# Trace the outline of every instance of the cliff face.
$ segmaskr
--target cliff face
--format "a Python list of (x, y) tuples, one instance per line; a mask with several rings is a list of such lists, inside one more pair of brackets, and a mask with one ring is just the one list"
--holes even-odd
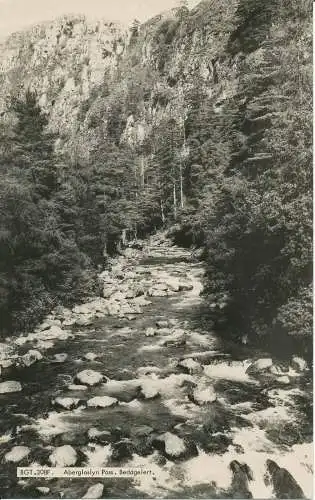
[(182, 121), (189, 104), (187, 97), (190, 90), (196, 86), (204, 88), (213, 99), (213, 106), (219, 111), (224, 104), (224, 100), (235, 92), (237, 60), (231, 61), (225, 51), (235, 12), (235, 3), (223, 0), (219, 2), (203, 1), (194, 10), (176, 9), (156, 17), (142, 25), (134, 25), (128, 31), (119, 25), (102, 21), (92, 24), (82, 17), (66, 17), (11, 36), (0, 48), (0, 107), (2, 120), (10, 120), (10, 115), (6, 111), (10, 96), (20, 95), (27, 87), (36, 91), (40, 105), (49, 113), (49, 128), (58, 134), (57, 148), (69, 150), (73, 157), (87, 158), (91, 149), (96, 148), (111, 129), (118, 137), (118, 141), (127, 141), (135, 147), (143, 142), (152, 129), (167, 115)]

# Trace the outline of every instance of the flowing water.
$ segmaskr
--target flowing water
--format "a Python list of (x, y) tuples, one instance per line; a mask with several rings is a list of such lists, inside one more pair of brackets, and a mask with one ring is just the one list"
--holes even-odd
[[(182, 498), (295, 498), (299, 496), (312, 497), (312, 388), (310, 371), (297, 371), (289, 363), (282, 376), (267, 376), (265, 371), (253, 375), (248, 368), (255, 359), (273, 357), (273, 366), (277, 366), (277, 359), (270, 354), (224, 342), (207, 325), (203, 317), (202, 288), (203, 264), (190, 260), (190, 252), (166, 244), (151, 247), (149, 257), (138, 264), (144, 277), (146, 269), (153, 276), (171, 276), (188, 280), (194, 285), (192, 290), (178, 292), (166, 297), (150, 297), (151, 304), (143, 308), (143, 313), (128, 319), (111, 317), (95, 319), (91, 325), (81, 328), (73, 327), (74, 337), (70, 340), (57, 342), (42, 360), (30, 367), (16, 372), (10, 377), (22, 382), (23, 392), (1, 395), (1, 498), (49, 497), (82, 498), (89, 486), (100, 482), (104, 484), (103, 498), (149, 497)], [(55, 448), (68, 443), (77, 451), (79, 466), (143, 466), (152, 471), (152, 476), (139, 476), (135, 479), (34, 479), (18, 481), (15, 474), (16, 465), (49, 465), (48, 458)], [(89, 368), (107, 376), (108, 382), (83, 390), (68, 390), (76, 374)], [(32, 453), (22, 463), (7, 463), (6, 454), (15, 446), (28, 446)], [(117, 398), (118, 404), (108, 408), (87, 408), (85, 402), (92, 397), (107, 395)], [(78, 398), (81, 402), (75, 410), (57, 409), (53, 403), (56, 397)], [(171, 452), (156, 444), (163, 433), (180, 438), (170, 446), (183, 448), (182, 453)], [(161, 319), (184, 331), (185, 342), (172, 342), (172, 327), (157, 329), (156, 322)], [(197, 401), (193, 390), (210, 388), (216, 396), (209, 403)], [(178, 364), (183, 359), (193, 359), (196, 363), (190, 373)], [(91, 428), (106, 432), (107, 440), (88, 437)], [(68, 356), (64, 363), (52, 363), (53, 356), (63, 352)], [(146, 397), (139, 393), (139, 386), (154, 389), (153, 397)], [(156, 336), (146, 337), (145, 332), (148, 327), (156, 328)], [(89, 351), (99, 356), (91, 362), (84, 357)], [(50, 487), (45, 494), (36, 489), (44, 486)]]

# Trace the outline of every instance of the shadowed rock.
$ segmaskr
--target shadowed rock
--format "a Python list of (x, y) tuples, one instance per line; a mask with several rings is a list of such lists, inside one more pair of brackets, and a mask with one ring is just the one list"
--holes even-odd
[(247, 464), (242, 463), (242, 464), (235, 460), (230, 463), (230, 468), (232, 472), (233, 476), (232, 483), (230, 489), (231, 494), (231, 498), (253, 498), (248, 486), (249, 481), (253, 480), (252, 472), (251, 471)]
[(304, 494), (297, 482), (289, 472), (284, 468), (280, 468), (277, 463), (272, 460), (268, 459), (266, 462), (267, 471), (268, 471), (271, 477), (271, 481), (273, 486), (274, 492), (277, 498), (286, 499), (294, 499), (305, 498)]

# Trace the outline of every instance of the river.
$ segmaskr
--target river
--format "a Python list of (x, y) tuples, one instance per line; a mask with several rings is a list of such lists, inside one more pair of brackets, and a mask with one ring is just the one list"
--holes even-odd
[[(9, 371), (9, 378), (21, 383), (22, 391), (1, 395), (1, 498), (82, 498), (90, 486), (101, 483), (100, 498), (289, 498), (312, 497), (312, 382), (310, 369), (278, 359), (270, 353), (224, 341), (202, 320), (204, 304), (201, 296), (203, 268), (202, 263), (192, 260), (190, 251), (173, 246), (169, 242), (152, 239), (145, 256), (129, 268), (129, 282), (135, 281), (140, 288), (149, 279), (152, 283), (170, 280), (175, 286), (170, 294), (160, 285), (161, 292), (146, 297), (149, 301), (138, 314), (99, 315), (85, 325), (69, 325), (72, 337), (54, 342), (32, 366)], [(153, 474), (135, 479), (16, 479), (16, 465), (52, 465), (52, 454), (63, 445), (74, 449), (75, 459), (65, 465), (88, 466), (145, 466)], [(73, 387), (77, 374), (87, 369), (103, 376), (102, 382), (77, 388)], [(87, 405), (94, 397), (107, 397), (107, 407)], [(17, 447), (27, 450), (21, 459), (12, 458)], [(182, 280), (190, 285), (177, 291), (176, 284)], [(24, 353), (29, 343), (23, 345)]]

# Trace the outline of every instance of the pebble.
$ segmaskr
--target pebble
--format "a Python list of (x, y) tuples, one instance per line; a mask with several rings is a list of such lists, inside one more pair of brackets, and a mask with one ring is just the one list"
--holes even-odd
[(87, 361), (95, 361), (93, 360), (97, 359), (98, 355), (92, 352), (89, 352), (85, 354), (84, 357)]
[(156, 330), (155, 332), (154, 328), (150, 327), (148, 328), (147, 328), (145, 333), (146, 337), (152, 337), (156, 335)]
[(50, 493), (50, 489), (49, 487), (39, 486), (40, 487), (36, 487), (36, 490), (43, 494), (48, 494)]

